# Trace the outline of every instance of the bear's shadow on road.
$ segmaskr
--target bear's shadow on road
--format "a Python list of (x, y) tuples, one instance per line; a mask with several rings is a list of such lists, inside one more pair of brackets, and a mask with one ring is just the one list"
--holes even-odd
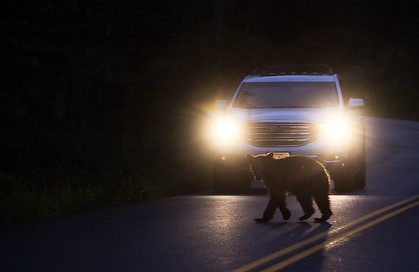
[[(296, 221), (282, 221), (272, 222), (257, 224), (268, 229), (271, 232), (279, 231), (278, 235), (271, 241), (277, 247), (279, 243), (284, 248), (294, 245), (321, 233), (328, 233), (333, 224), (326, 222), (302, 221), (304, 222)], [(321, 271), (324, 258), (323, 252), (326, 248), (322, 248), (321, 250), (317, 251), (301, 260), (291, 264), (290, 271), (304, 271), (308, 269), (308, 265), (310, 271)], [(319, 245), (327, 240), (328, 235), (325, 235), (309, 245), (301, 246), (292, 254), (295, 255), (315, 245)], [(277, 260), (279, 262), (284, 260), (284, 257)], [(280, 247), (277, 251), (281, 249)]]
[(333, 225), (328, 222), (324, 222), (304, 221), (295, 221), (289, 220), (291, 221), (272, 221), (265, 223), (257, 223), (258, 225), (271, 227), (274, 228), (279, 228), (287, 226), (298, 226), (302, 228), (309, 228), (313, 227), (320, 228), (323, 230), (328, 230)]

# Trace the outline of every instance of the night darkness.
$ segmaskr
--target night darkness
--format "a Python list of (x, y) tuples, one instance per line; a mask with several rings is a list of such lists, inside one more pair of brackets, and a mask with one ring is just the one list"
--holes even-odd
[[(199, 105), (232, 91), (240, 79), (254, 67), (265, 64), (300, 63), (327, 63), (340, 73), (354, 96), (364, 98), (370, 115), (419, 120), (419, 101), (417, 68), (419, 43), (417, 15), (411, 1), (387, 0), (363, 0), (345, 1), (333, 0), (282, 1), (270, 0), (159, 0), (146, 1), (90, 0), (34, 0), (30, 1), (12, 1), (1, 6), (0, 99), (1, 120), (0, 167), (0, 224), (59, 214), (205, 188), (208, 184), (208, 158), (201, 153), (195, 131), (197, 122), (204, 114)], [(28, 203), (20, 205), (23, 198)]]

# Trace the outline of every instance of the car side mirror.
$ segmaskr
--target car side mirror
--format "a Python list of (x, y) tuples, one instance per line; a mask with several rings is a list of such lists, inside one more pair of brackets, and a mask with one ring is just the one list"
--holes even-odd
[(227, 105), (227, 100), (217, 100), (216, 102), (216, 106), (218, 110), (225, 110)]
[(363, 99), (357, 98), (350, 98), (348, 102), (349, 107), (364, 107), (365, 105), (365, 103)]

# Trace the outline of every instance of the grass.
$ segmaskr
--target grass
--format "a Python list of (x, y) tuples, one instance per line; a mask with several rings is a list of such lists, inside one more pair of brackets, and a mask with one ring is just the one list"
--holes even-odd
[(129, 178), (121, 178), (117, 181), (103, 184), (85, 184), (70, 182), (58, 185), (53, 185), (49, 184), (48, 188), (39, 189), (32, 186), (28, 180), (13, 177), (0, 173), (0, 226), (19, 223), (24, 223), (45, 218), (62, 216), (68, 214), (80, 212), (110, 206), (125, 204), (143, 200), (158, 198), (170, 195), (169, 187), (166, 183), (148, 178), (139, 179)]
[[(144, 166), (136, 167), (128, 174), (121, 170), (113, 169), (99, 171), (87, 172), (83, 175), (77, 175), (73, 172), (73, 177), (58, 178), (48, 170), (39, 170), (34, 177), (18, 177), (0, 171), (0, 226), (28, 222), (45, 218), (56, 217), (96, 209), (165, 197), (173, 195), (200, 191), (208, 189), (210, 185), (210, 159), (196, 151), (172, 158), (164, 157), (164, 162), (160, 166), (153, 170)], [(139, 161), (133, 165), (140, 165)]]

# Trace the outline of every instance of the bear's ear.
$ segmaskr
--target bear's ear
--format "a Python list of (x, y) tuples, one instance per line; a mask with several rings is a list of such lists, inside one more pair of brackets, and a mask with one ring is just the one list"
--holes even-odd
[(274, 154), (275, 153), (271, 152), (267, 154), (266, 157), (269, 158), (273, 159), (274, 155)]
[(249, 154), (248, 153), (247, 158), (248, 164), (249, 162), (252, 166), (254, 159), (255, 158), (251, 155)]
[(258, 156), (252, 155), (253, 154), (249, 154), (247, 155), (247, 159), (249, 162), (253, 162)]

